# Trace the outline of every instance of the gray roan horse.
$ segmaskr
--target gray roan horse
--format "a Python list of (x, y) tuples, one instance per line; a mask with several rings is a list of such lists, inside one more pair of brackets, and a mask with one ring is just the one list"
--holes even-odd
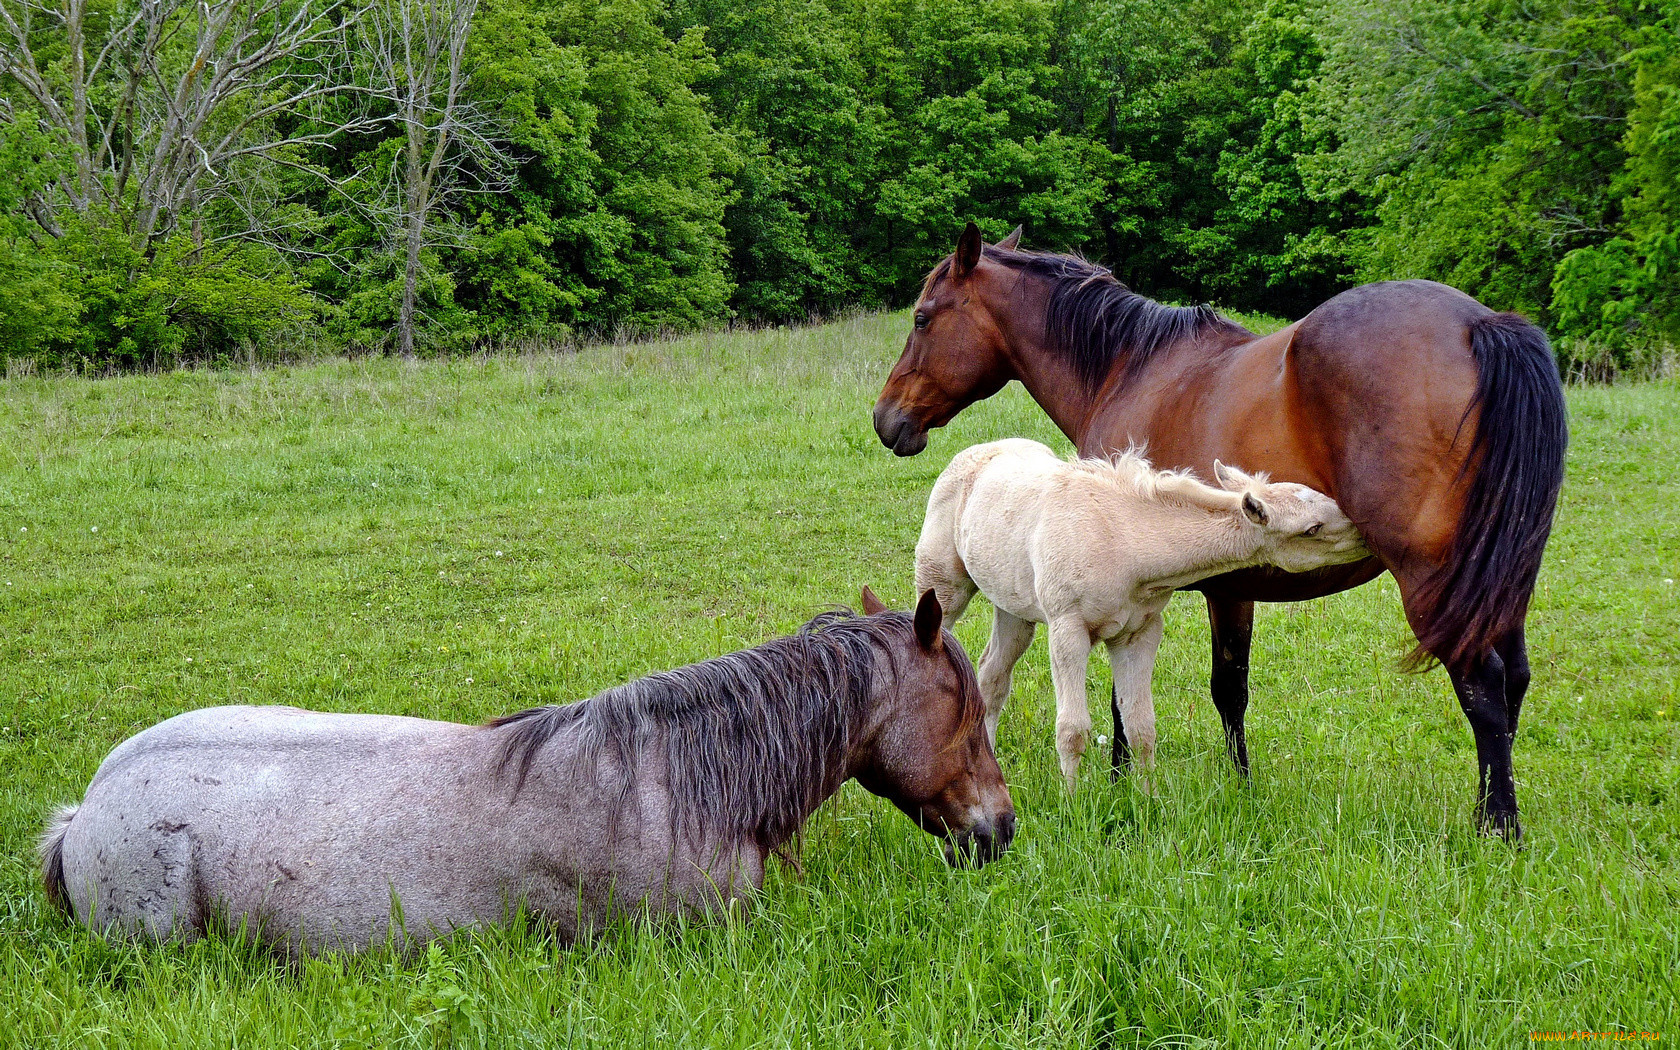
[(704, 911), (760, 888), (766, 860), (850, 777), (894, 803), (922, 827), (946, 837), (948, 861), (985, 863), (1005, 850), (1015, 830), (1014, 809), (986, 733), (974, 670), (957, 641), (940, 628), (942, 609), (929, 591), (912, 615), (888, 611), (865, 590), (865, 616), (825, 612), (795, 634), (737, 653), (636, 680), (575, 704), (536, 708), (475, 726), (395, 716), (314, 713), (286, 707), (220, 707), (178, 715), (119, 744), (98, 769), (81, 805), (60, 812), (42, 842), (43, 875), (52, 902), (99, 931), (142, 939), (196, 939), (211, 925), (241, 928), (288, 952), (411, 944), (525, 910), (569, 940), (601, 925), (609, 916)]

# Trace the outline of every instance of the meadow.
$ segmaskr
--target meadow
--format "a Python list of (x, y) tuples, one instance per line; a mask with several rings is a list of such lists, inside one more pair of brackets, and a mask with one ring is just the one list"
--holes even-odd
[[(967, 411), (910, 461), (878, 445), (868, 411), (909, 326), (905, 314), (870, 314), (822, 325), (417, 364), (377, 357), (256, 371), (195, 370), (107, 379), (13, 376), (0, 388), (0, 1047), (450, 1046), (1487, 1046), (1529, 1044), (1531, 1032), (1628, 1030), (1680, 1037), (1680, 706), (1680, 384), (1571, 388), (1569, 477), (1529, 625), (1535, 678), (1516, 746), (1517, 783), (1527, 835), (1520, 849), (1473, 833), (1473, 740), (1443, 672), (1399, 673), (1409, 639), (1391, 580), (1315, 602), (1260, 607), (1252, 666), (1251, 783), (1234, 775), (1207, 692), (1207, 631), (1199, 595), (1175, 597), (1155, 678), (1161, 737), (1156, 797), (1111, 779), (1095, 751), (1075, 796), (1060, 789), (1043, 633), (1018, 670), (998, 749), (1022, 822), (1013, 850), (981, 872), (947, 869), (935, 840), (853, 784), (807, 825), (799, 871), (776, 864), (747, 921), (621, 929), (590, 945), (566, 949), (532, 926), (460, 938), (408, 959), (382, 952), (288, 964), (233, 938), (154, 948), (110, 945), (52, 913), (38, 885), (32, 842), (51, 807), (78, 798), (106, 751), (131, 733), (182, 710), (223, 703), (274, 703), (474, 721), (535, 704), (573, 700), (629, 678), (757, 643), (871, 587), (899, 608), (911, 604), (911, 554), (931, 480), (968, 443), (1019, 434), (1067, 446), (1018, 386)], [(958, 635), (977, 656), (990, 614), (977, 599)], [(1106, 670), (1093, 659), (1091, 691), (1107, 696)]]

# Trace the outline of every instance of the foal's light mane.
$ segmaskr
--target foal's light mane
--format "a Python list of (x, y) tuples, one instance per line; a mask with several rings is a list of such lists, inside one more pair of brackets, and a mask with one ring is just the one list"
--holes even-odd
[[(1239, 506), (1243, 494), (1203, 483), (1190, 469), (1169, 470), (1152, 468), (1141, 446), (1134, 446), (1102, 458), (1070, 456), (1067, 462), (1069, 467), (1081, 474), (1116, 484), (1129, 484), (1136, 495), (1148, 501), (1181, 503), (1211, 511), (1230, 511)], [(1261, 473), (1251, 475), (1250, 489), (1264, 486), (1268, 481), (1268, 475)]]

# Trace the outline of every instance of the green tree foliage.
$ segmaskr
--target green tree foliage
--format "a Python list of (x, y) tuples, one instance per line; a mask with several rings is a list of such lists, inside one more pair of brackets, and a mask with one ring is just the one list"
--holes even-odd
[[(418, 258), (416, 301), (423, 345), (436, 353), (486, 340), (797, 320), (854, 305), (903, 304), (967, 219), (995, 238), (1024, 222), (1029, 247), (1079, 251), (1108, 263), (1133, 287), (1164, 298), (1299, 315), (1354, 281), (1423, 276), (1457, 285), (1496, 308), (1523, 310), (1550, 327), (1572, 368), (1607, 375), (1680, 343), (1680, 53), (1677, 0), (1267, 0), (1257, 7), (1188, 0), (480, 0), (465, 66), (468, 99), (514, 164), (505, 184), (455, 157), (469, 190), (449, 195)], [(47, 31), (4, 53), (0, 137), (0, 354), (120, 365), (225, 354), (307, 323), (341, 344), (388, 348), (402, 298), (404, 263), (375, 202), (390, 199), (403, 132), (398, 101), (360, 80), (262, 124), (264, 150), (232, 176), (183, 167), (195, 181), (155, 237), (116, 244), (137, 206), (104, 181), (104, 209), (41, 211), (55, 190), (89, 176), (66, 168), (73, 125), (40, 117), (71, 51)], [(361, 67), (299, 52), (272, 67), (283, 83), (318, 83), (321, 69), (356, 78)], [(88, 119), (105, 128), (123, 91), (101, 91)], [(165, 74), (179, 78), (185, 48), (159, 53)]]
[(1680, 2), (1666, 4), (1663, 20), (1644, 29), (1637, 47), (1624, 58), (1632, 72), (1632, 104), (1622, 145), (1627, 157), (1625, 168), (1612, 180), (1611, 193), (1627, 219), (1617, 235), (1601, 243), (1574, 249), (1559, 262), (1554, 276), (1552, 305), (1559, 327), (1574, 340), (1567, 349), (1577, 366), (1586, 371), (1610, 372), (1619, 366), (1636, 365), (1656, 348), (1680, 345)]

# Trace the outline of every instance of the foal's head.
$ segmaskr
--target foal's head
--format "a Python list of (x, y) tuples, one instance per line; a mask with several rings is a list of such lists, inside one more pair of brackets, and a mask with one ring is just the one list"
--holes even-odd
[[(984, 709), (972, 664), (954, 636), (941, 629), (942, 609), (931, 589), (922, 595), (914, 614), (914, 635), (889, 653), (896, 673), (877, 690), (874, 714), (853, 755), (852, 774), (868, 790), (893, 802), (925, 831), (945, 837), (947, 862), (984, 864), (1002, 854), (1014, 836), (1016, 814), (984, 725)], [(867, 587), (863, 593), (863, 612), (871, 617), (888, 611)]]
[(1222, 489), (1243, 495), (1241, 510), (1250, 523), (1260, 531), (1260, 552), (1266, 562), (1290, 572), (1301, 572), (1364, 559), (1370, 555), (1356, 527), (1332, 498), (1307, 486), (1285, 482), (1269, 482), (1264, 475), (1251, 475), (1215, 460), (1215, 477)]

